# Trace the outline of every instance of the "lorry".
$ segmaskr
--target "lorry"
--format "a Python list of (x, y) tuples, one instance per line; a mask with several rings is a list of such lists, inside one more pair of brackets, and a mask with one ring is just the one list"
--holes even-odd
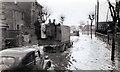
[(44, 30), (40, 30), (45, 32), (42, 32), (41, 33), (41, 37), (42, 35), (43, 37), (42, 33), (44, 33), (46, 36), (46, 38), (42, 38), (42, 37), (41, 38), (38, 42), (39, 46), (44, 45), (43, 50), (46, 52), (62, 52), (66, 50), (66, 49), (71, 47), (72, 45), (72, 43), (70, 41), (70, 27), (65, 25), (57, 24), (59, 25), (53, 25), (53, 27), (50, 26), (50, 24), (48, 24), (46, 25)]

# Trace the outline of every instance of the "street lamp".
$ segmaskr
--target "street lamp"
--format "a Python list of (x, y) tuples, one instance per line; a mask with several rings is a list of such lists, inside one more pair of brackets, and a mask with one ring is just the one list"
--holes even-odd
[(92, 25), (94, 18), (94, 14), (90, 15), (89, 14), (89, 18), (91, 21), (91, 40), (92, 38)]

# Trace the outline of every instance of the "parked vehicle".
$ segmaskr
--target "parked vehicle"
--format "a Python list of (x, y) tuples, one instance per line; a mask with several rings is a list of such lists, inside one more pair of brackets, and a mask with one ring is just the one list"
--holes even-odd
[(34, 48), (10, 48), (12, 49), (7, 49), (0, 51), (0, 70), (3, 72), (7, 70), (11, 70), (9, 71), (14, 70), (12, 71), (17, 70), (46, 70), (51, 67), (51, 61), (47, 58), (42, 55), (41, 55), (39, 50)]
[(74, 36), (79, 36), (79, 31), (73, 31)]

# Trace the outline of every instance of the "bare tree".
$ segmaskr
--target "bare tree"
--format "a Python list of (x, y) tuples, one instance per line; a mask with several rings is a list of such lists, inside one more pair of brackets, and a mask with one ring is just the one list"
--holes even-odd
[(91, 40), (92, 38), (92, 25), (94, 18), (94, 13), (93, 13), (89, 15), (89, 19), (91, 20)]
[(118, 26), (117, 22), (118, 20), (118, 24), (120, 20), (119, 16), (119, 12), (120, 8), (119, 9), (120, 1), (117, 2), (116, 0), (116, 6), (113, 6), (109, 0), (107, 0), (108, 4), (109, 4), (109, 8), (111, 13), (111, 16), (113, 20), (113, 23), (111, 27), (110, 28), (112, 31), (112, 49), (111, 56), (111, 60), (114, 61), (115, 55), (115, 40), (117, 29), (117, 24)]
[(51, 12), (49, 8), (47, 7), (43, 8), (43, 9), (40, 15), (42, 22), (46, 22), (50, 16), (51, 14)]

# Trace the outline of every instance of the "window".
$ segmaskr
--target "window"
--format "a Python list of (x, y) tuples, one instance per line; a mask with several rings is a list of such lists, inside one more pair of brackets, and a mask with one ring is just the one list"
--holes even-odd
[(29, 54), (23, 59), (22, 63), (23, 65), (30, 64), (35, 60), (35, 52), (33, 52)]
[(14, 10), (13, 13), (13, 25), (11, 26), (12, 30), (19, 30), (19, 25), (20, 27), (21, 22), (23, 22), (24, 17), (24, 13), (16, 10)]
[(24, 20), (24, 13), (22, 13), (22, 20)]
[(17, 30), (19, 30), (19, 25), (17, 25)]

